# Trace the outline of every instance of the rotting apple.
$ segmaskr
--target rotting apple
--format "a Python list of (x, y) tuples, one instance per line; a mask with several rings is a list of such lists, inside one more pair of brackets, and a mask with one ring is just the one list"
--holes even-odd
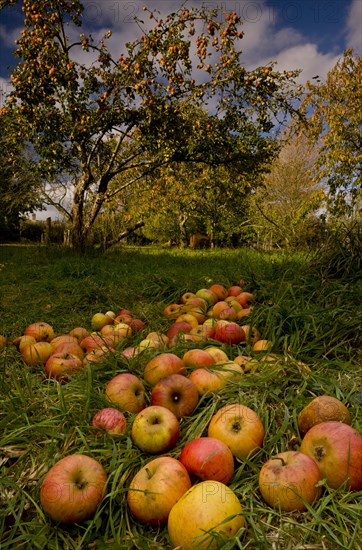
[(172, 411), (165, 407), (153, 405), (145, 408), (137, 414), (133, 422), (131, 430), (131, 436), (134, 443), (141, 451), (151, 454), (157, 454), (167, 452), (175, 446), (180, 434), (180, 428), (178, 419)]
[(26, 364), (30, 366), (39, 365), (44, 365), (47, 361), (49, 357), (53, 354), (53, 349), (50, 343), (45, 341), (37, 341), (33, 344), (29, 345), (24, 348), (21, 354)]
[(53, 353), (47, 360), (45, 364), (45, 372), (48, 377), (54, 378), (58, 380), (66, 380), (69, 374), (73, 374), (79, 372), (83, 368), (83, 364), (82, 360), (77, 356), (67, 352), (60, 352), (58, 353)]
[(267, 503), (274, 508), (289, 512), (292, 511), (302, 511), (306, 509), (306, 504), (312, 504), (321, 495), (321, 488), (318, 486), (321, 476), (319, 469), (315, 461), (309, 456), (304, 453), (297, 451), (286, 451), (277, 454), (264, 463), (260, 471), (258, 480), (260, 492)]
[(130, 483), (127, 494), (127, 502), (130, 510), (134, 518), (141, 523), (156, 527), (166, 525), (169, 514), (172, 508), (181, 497), (191, 486), (191, 481), (188, 472), (181, 462), (170, 456), (162, 456), (154, 459), (149, 462), (138, 471), (133, 478)]
[(47, 473), (41, 485), (40, 494), (40, 502), (44, 511), (55, 521), (67, 524), (79, 523), (92, 517), (101, 503), (107, 491), (107, 475), (102, 465), (95, 459), (83, 454), (74, 454), (65, 457), (57, 462)]
[(312, 426), (321, 422), (330, 421), (336, 421), (343, 422), (350, 425), (351, 423), (351, 417), (348, 409), (340, 400), (332, 396), (327, 395), (323, 395), (313, 398), (300, 412), (297, 419), (300, 432), (303, 436)]
[(29, 325), (24, 331), (24, 335), (29, 335), (34, 337), (36, 341), (41, 341), (50, 342), (55, 336), (54, 330), (51, 325), (45, 322), (36, 322)]

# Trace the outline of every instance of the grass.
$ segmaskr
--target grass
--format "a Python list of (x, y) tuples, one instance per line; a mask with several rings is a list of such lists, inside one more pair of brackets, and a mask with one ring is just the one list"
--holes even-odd
[[(342, 400), (349, 408), (354, 428), (362, 430), (361, 402), (361, 313), (362, 279), (321, 278), (310, 267), (311, 258), (295, 255), (264, 255), (251, 251), (188, 251), (126, 248), (103, 255), (95, 253), (80, 257), (70, 251), (55, 248), (2, 246), (0, 252), (0, 332), (11, 340), (23, 333), (26, 326), (35, 321), (47, 321), (60, 334), (80, 325), (89, 327), (93, 313), (127, 307), (149, 324), (147, 330), (165, 331), (170, 323), (161, 315), (164, 306), (178, 300), (183, 292), (209, 286), (213, 281), (230, 285), (242, 277), (248, 281), (247, 289), (255, 293), (257, 303), (250, 322), (258, 327), (263, 337), (273, 341), (275, 351), (282, 355), (280, 369), (245, 375), (240, 382), (232, 382), (217, 394), (201, 398), (195, 413), (181, 422), (181, 436), (171, 455), (177, 458), (185, 442), (204, 433), (213, 413), (227, 402), (241, 402), (258, 412), (266, 431), (264, 446), (251, 460), (238, 462), (231, 485), (244, 507), (247, 527), (222, 548), (228, 549), (303, 550), (361, 549), (361, 494), (324, 487), (321, 499), (302, 513), (282, 513), (267, 506), (258, 491), (258, 473), (263, 462), (274, 453), (298, 447), (300, 439), (297, 423), (297, 414), (312, 396), (328, 393)], [(149, 458), (134, 446), (130, 438), (132, 415), (128, 415), (128, 428), (125, 435), (117, 439), (106, 435), (96, 436), (91, 427), (92, 414), (108, 404), (103, 393), (106, 382), (117, 373), (129, 370), (141, 376), (150, 351), (127, 363), (118, 350), (101, 369), (83, 371), (63, 384), (46, 379), (41, 368), (24, 366), (15, 347), (9, 345), (0, 354), (0, 549), (136, 549), (163, 550), (171, 548), (166, 528), (154, 529), (140, 525), (130, 516), (126, 503), (127, 486), (134, 474)], [(60, 458), (74, 452), (86, 453), (100, 461), (108, 473), (108, 493), (93, 519), (74, 526), (55, 525), (45, 516), (39, 504), (39, 488), (46, 472)], [(230, 357), (250, 352), (249, 345), (222, 346)], [(187, 346), (179, 344), (174, 351), (181, 356)], [(311, 369), (309, 375), (297, 362), (305, 362)]]

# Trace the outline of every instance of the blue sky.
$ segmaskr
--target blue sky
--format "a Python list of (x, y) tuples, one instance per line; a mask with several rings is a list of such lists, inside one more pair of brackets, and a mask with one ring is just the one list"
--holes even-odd
[[(362, 54), (362, 0), (234, 0), (206, 1), (188, 0), (187, 5), (205, 5), (211, 8), (220, 5), (228, 11), (236, 11), (244, 21), (243, 28), (245, 34), (242, 43), (242, 62), (249, 69), (275, 61), (279, 70), (303, 69), (299, 79), (303, 84), (317, 74), (322, 81), (347, 48), (352, 47), (357, 53)], [(113, 34), (108, 44), (113, 54), (118, 57), (122, 51), (122, 45), (140, 36), (140, 30), (131, 18), (135, 15), (147, 18), (142, 9), (145, 4), (150, 9), (158, 9), (163, 16), (175, 10), (182, 4), (182, 0), (84, 0), (83, 29), (75, 32), (92, 32), (95, 38), (104, 34), (110, 28)], [(23, 18), (20, 6), (14, 8), (0, 11), (0, 108), (6, 93), (11, 89), (9, 75), (16, 62), (12, 54), (21, 31)], [(86, 55), (83, 51), (83, 58), (77, 60), (87, 63)]]

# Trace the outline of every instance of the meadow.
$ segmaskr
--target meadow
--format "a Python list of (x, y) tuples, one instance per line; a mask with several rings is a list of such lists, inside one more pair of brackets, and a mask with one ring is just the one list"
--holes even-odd
[[(129, 309), (146, 322), (146, 330), (165, 332), (171, 322), (161, 313), (166, 305), (178, 301), (183, 293), (219, 283), (229, 286), (242, 278), (246, 281), (245, 289), (255, 294), (255, 305), (248, 322), (257, 327), (263, 338), (273, 341), (273, 352), (280, 354), (281, 369), (245, 374), (239, 382), (232, 382), (217, 394), (202, 397), (193, 415), (181, 421), (181, 438), (169, 454), (177, 458), (186, 441), (204, 434), (211, 417), (222, 404), (238, 401), (255, 410), (263, 421), (266, 434), (263, 448), (250, 460), (238, 461), (230, 484), (245, 509), (246, 527), (222, 549), (306, 550), (361, 549), (361, 493), (330, 489), (322, 482), (322, 497), (304, 512), (283, 513), (268, 506), (263, 500), (258, 489), (258, 473), (263, 463), (275, 453), (298, 448), (300, 437), (297, 422), (298, 412), (316, 395), (329, 394), (343, 401), (351, 413), (353, 427), (362, 432), (362, 357), (361, 353), (362, 285), (361, 273), (327, 277), (311, 254), (261, 253), (251, 250), (228, 250), (184, 251), (173, 249), (126, 247), (102, 254), (96, 251), (80, 256), (67, 249), (55, 247), (5, 245), (0, 247), (0, 332), (11, 341), (22, 334), (27, 325), (36, 321), (50, 322), (57, 334), (65, 333), (77, 326), (90, 327), (91, 317), (98, 311)], [(147, 351), (127, 362), (121, 355), (121, 346), (100, 369), (85, 369), (63, 384), (47, 378), (42, 368), (26, 366), (14, 346), (8, 345), (0, 354), (0, 549), (132, 549), (167, 550), (171, 548), (166, 528), (151, 528), (137, 523), (130, 514), (126, 502), (127, 486), (134, 474), (149, 458), (132, 444), (129, 431), (122, 437), (97, 436), (91, 426), (91, 420), (96, 411), (108, 404), (104, 392), (106, 382), (119, 372), (130, 371), (140, 376), (152, 352)], [(39, 504), (39, 486), (49, 468), (62, 457), (75, 452), (91, 455), (102, 463), (108, 475), (108, 493), (93, 519), (71, 527), (55, 524), (44, 513)], [(252, 353), (248, 342), (235, 346), (220, 345), (230, 357)], [(191, 344), (180, 343), (172, 351), (181, 355)], [(132, 339), (135, 344), (143, 337), (140, 333)], [(299, 363), (305, 363), (311, 370), (307, 372)], [(133, 420), (128, 414), (128, 428)]]

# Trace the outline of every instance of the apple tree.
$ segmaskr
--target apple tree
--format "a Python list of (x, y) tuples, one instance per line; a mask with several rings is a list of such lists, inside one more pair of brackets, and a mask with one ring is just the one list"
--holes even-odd
[[(236, 12), (227, 13), (220, 9), (209, 9), (203, 6), (189, 9), (184, 5), (164, 18), (158, 11), (144, 10), (150, 26), (138, 18), (135, 22), (140, 32), (139, 38), (122, 46), (111, 46), (111, 30), (97, 40), (82, 27), (83, 6), (79, 0), (9, 0), (0, 4), (3, 8), (12, 9), (11, 4), (21, 5), (24, 15), (24, 28), (17, 42), (18, 63), (11, 75), (13, 89), (3, 113), (12, 111), (22, 138), (32, 144), (37, 157), (37, 170), (48, 182), (63, 192), (63, 202), (49, 193), (49, 202), (58, 207), (71, 223), (72, 244), (78, 251), (85, 248), (92, 226), (109, 198), (110, 183), (121, 174), (123, 183), (119, 191), (133, 185), (135, 171), (139, 179), (172, 162), (185, 162), (219, 164), (232, 164), (243, 173), (257, 174), (275, 155), (279, 145), (275, 135), (289, 113), (295, 110), (301, 91), (294, 79), (298, 71), (278, 72), (272, 62), (267, 66), (246, 69), (242, 61), (242, 24)], [(185, 116), (185, 105), (203, 110), (205, 116), (196, 118)]]
[(309, 113), (308, 121), (312, 139), (317, 139), (320, 143), (319, 153), (314, 169), (314, 175), (315, 181), (326, 181), (329, 191), (329, 203), (331, 210), (337, 213), (353, 213), (354, 208), (360, 204), (361, 198), (362, 168), (362, 57), (349, 48), (329, 72), (324, 83), (307, 83), (307, 95), (305, 101), (305, 107)]

